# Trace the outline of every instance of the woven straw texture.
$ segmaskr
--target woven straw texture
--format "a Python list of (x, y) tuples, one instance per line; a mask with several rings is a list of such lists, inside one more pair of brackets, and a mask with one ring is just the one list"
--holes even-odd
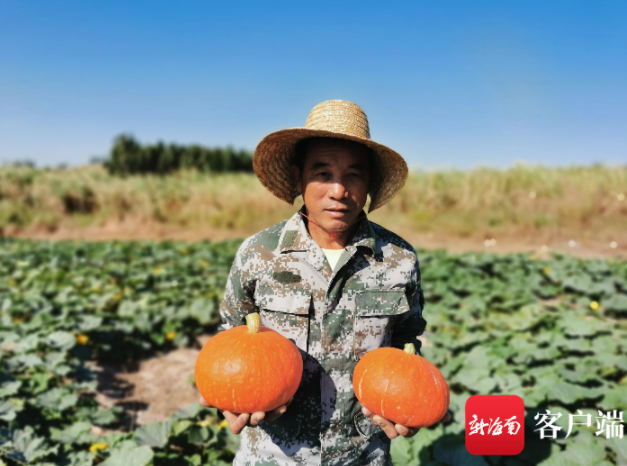
[(253, 164), (254, 171), (261, 182), (272, 194), (292, 205), (299, 193), (296, 189), (291, 178), (290, 163), (294, 155), (294, 149), (297, 142), (308, 137), (327, 137), (345, 139), (361, 143), (371, 148), (376, 154), (374, 179), (370, 191), (371, 202), (369, 212), (387, 203), (403, 186), (407, 178), (408, 172), (407, 164), (398, 153), (387, 147), (371, 140), (368, 121), (366, 115), (361, 108), (354, 103), (342, 100), (329, 100), (316, 105), (311, 111), (304, 127), (280, 130), (267, 135), (258, 145), (254, 153)]

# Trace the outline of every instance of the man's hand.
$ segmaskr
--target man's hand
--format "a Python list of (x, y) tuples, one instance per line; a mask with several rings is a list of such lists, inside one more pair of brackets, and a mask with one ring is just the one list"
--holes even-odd
[[(417, 428), (412, 428), (396, 424), (373, 413), (373, 412), (362, 406), (362, 413), (371, 420), (374, 424), (379, 425), (390, 439), (396, 438), (399, 435), (409, 438), (414, 436), (421, 429)], [(450, 414), (448, 411), (439, 422), (448, 422), (451, 418)]]
[[(232, 413), (226, 410), (222, 412), (229, 425), (230, 430), (234, 434), (240, 434), (241, 430), (246, 426), (257, 426), (264, 418), (266, 422), (272, 422), (282, 415), (292, 401), (292, 397), (288, 402), (272, 411), (266, 412), (259, 411), (251, 414), (243, 413)], [(201, 395), (199, 401), (203, 406), (213, 408), (214, 406), (210, 405)]]

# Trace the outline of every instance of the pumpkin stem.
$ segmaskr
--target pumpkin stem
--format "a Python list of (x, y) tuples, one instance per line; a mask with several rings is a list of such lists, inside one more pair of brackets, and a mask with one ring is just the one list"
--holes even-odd
[(404, 347), (404, 352), (414, 355), (416, 354), (415, 347), (413, 343), (406, 343)]
[(259, 314), (257, 312), (246, 315), (245, 320), (246, 318), (246, 324), (250, 333), (259, 333), (260, 329), (260, 318)]

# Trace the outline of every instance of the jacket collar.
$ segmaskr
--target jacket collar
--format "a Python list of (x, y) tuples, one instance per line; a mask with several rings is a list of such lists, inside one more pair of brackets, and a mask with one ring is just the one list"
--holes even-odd
[[(279, 241), (280, 252), (293, 251), (310, 251), (319, 246), (311, 236), (308, 231), (304, 219), (300, 214), (300, 212), (306, 213), (304, 204), (285, 224), (281, 233)], [(371, 254), (375, 254), (376, 236), (374, 230), (363, 210), (364, 218), (358, 223), (358, 227), (353, 238), (347, 243), (346, 250), (355, 249), (360, 246), (366, 248)]]

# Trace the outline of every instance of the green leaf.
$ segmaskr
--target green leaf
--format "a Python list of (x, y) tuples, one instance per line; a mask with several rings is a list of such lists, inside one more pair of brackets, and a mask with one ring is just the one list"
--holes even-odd
[(498, 380), (490, 375), (490, 371), (482, 368), (472, 368), (463, 370), (452, 377), (451, 382), (456, 383), (460, 383), (469, 389), (477, 392), (486, 394), (492, 391), (498, 385)]
[(76, 342), (75, 336), (69, 332), (61, 331), (56, 331), (49, 335), (46, 341), (51, 347), (63, 350), (68, 350), (74, 346)]
[(110, 457), (105, 461), (98, 466), (145, 466), (150, 463), (154, 455), (153, 450), (147, 446), (140, 446), (142, 447), (128, 448), (113, 451)]
[(19, 412), (23, 410), (23, 400), (12, 398), (14, 399), (8, 399), (0, 402), (0, 419), (8, 422), (14, 420)]
[(68, 391), (68, 389), (57, 387), (43, 393), (37, 397), (37, 402), (42, 406), (51, 409), (62, 411), (70, 407), (75, 406), (78, 400), (78, 396), (75, 394)]
[(604, 396), (599, 405), (602, 408), (606, 410), (627, 410), (627, 398), (626, 394), (627, 390), (624, 386), (617, 386), (606, 392)]
[(7, 374), (0, 373), (0, 398), (4, 398), (13, 395), (17, 393), (22, 384), (22, 381), (18, 380)]
[(207, 409), (199, 403), (196, 402), (190, 405), (185, 408), (179, 410), (174, 413), (171, 418), (173, 420), (177, 420), (194, 418), (202, 411)]
[(101, 317), (89, 315), (84, 315), (81, 319), (78, 329), (82, 332), (87, 332), (98, 329), (102, 326), (103, 319)]
[(197, 445), (203, 444), (205, 442), (209, 439), (209, 430), (203, 426), (195, 425), (188, 431), (187, 439), (189, 443)]
[(552, 455), (547, 459), (539, 463), (538, 462), (538, 466), (579, 466), (580, 463), (578, 463), (567, 457), (563, 453), (559, 453), (556, 455)]
[(8, 452), (6, 457), (19, 461), (29, 463), (35, 460), (46, 457), (46, 456), (57, 452), (58, 448), (57, 446), (50, 448), (47, 444), (44, 438), (35, 436), (32, 432), (22, 431), (15, 431), (13, 439), (13, 445), (14, 451)]
[(189, 316), (195, 319), (201, 324), (205, 324), (209, 323), (214, 320), (217, 316), (216, 308), (215, 304), (213, 300), (202, 298), (204, 299), (198, 299), (192, 302), (191, 306), (189, 308)]
[(391, 445), (390, 452), (393, 464), (408, 466), (420, 466), (420, 459), (412, 454), (412, 445), (407, 438), (400, 436), (391, 441)]
[(92, 466), (94, 459), (94, 455), (88, 452), (84, 451), (77, 452), (70, 452), (66, 461), (61, 466)]
[(89, 415), (89, 419), (93, 424), (101, 426), (106, 426), (116, 421), (121, 413), (122, 409), (118, 407), (104, 410), (99, 410), (95, 411)]
[(69, 444), (79, 442), (82, 436), (84, 440), (79, 443), (84, 443), (92, 439), (88, 436), (83, 436), (90, 431), (92, 425), (88, 422), (77, 422), (65, 429), (61, 429), (51, 428), (51, 439), (63, 443), (67, 443)]
[(163, 448), (167, 444), (170, 433), (172, 429), (172, 421), (167, 421), (165, 422), (157, 422), (144, 425), (139, 427), (135, 432), (134, 437), (138, 446), (147, 446), (159, 448)]
[(173, 436), (177, 436), (184, 432), (188, 429), (195, 424), (191, 421), (186, 419), (174, 423), (172, 430), (172, 434)]
[(24, 353), (32, 351), (36, 349), (40, 341), (40, 336), (33, 334), (27, 336), (24, 338), (20, 339), (16, 346), (14, 347), (13, 351), (16, 353)]
[(614, 438), (606, 440), (607, 444), (616, 454), (619, 460), (623, 462), (627, 462), (627, 442), (625, 442), (625, 438), (621, 439), (617, 438)]
[(566, 449), (561, 456), (565, 459), (573, 460), (573, 462), (582, 466), (592, 466), (604, 460), (606, 455), (604, 448), (596, 444), (573, 443), (573, 444), (568, 445)]
[(463, 443), (455, 443), (451, 442), (436, 442), (433, 449), (435, 459), (451, 466), (491, 466), (483, 458), (482, 456), (477, 456), (470, 454)]
[(596, 326), (592, 325), (590, 321), (586, 321), (582, 319), (569, 319), (567, 320), (562, 320), (561, 327), (566, 335), (571, 336), (592, 336), (596, 334), (597, 330)]
[(603, 308), (607, 311), (622, 314), (627, 314), (627, 295), (618, 293), (613, 296), (607, 300), (602, 303)]
[(583, 387), (563, 381), (549, 386), (547, 392), (547, 396), (549, 400), (558, 401), (568, 404), (573, 404), (576, 400), (584, 399), (586, 395), (584, 387)]

